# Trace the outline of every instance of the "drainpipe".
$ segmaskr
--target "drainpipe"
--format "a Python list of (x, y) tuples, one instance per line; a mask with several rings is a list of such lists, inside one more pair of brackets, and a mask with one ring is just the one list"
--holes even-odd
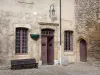
[(59, 19), (60, 17), (59, 23), (60, 21), (59, 25), (60, 23), (60, 65), (62, 65), (62, 48), (61, 35), (61, 23), (62, 25), (61, 16), (61, 0), (59, 2), (60, 13), (59, 17), (60, 15)]

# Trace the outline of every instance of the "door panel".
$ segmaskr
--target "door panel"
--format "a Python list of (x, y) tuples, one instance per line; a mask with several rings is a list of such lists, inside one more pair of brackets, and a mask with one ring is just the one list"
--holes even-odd
[(85, 40), (81, 40), (80, 43), (80, 61), (85, 62), (87, 61), (87, 54), (86, 41)]
[(41, 42), (42, 40), (41, 44), (42, 42), (42, 55), (41, 53), (42, 57), (42, 64), (47, 64), (47, 37), (46, 36), (42, 36)]
[(48, 37), (48, 46), (47, 50), (48, 48), (47, 53), (47, 60), (48, 64), (52, 65), (53, 63), (54, 65), (54, 37), (53, 36), (51, 37), (52, 36)]

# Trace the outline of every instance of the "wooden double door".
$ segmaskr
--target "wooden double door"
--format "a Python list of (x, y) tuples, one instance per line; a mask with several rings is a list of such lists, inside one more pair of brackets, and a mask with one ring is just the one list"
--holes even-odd
[(41, 45), (42, 49), (41, 47), (42, 51), (41, 54), (42, 52), (41, 56), (42, 55), (41, 57), (43, 66), (44, 65), (48, 64), (49, 65), (53, 65), (54, 63), (54, 36), (43, 36), (42, 34), (41, 39)]

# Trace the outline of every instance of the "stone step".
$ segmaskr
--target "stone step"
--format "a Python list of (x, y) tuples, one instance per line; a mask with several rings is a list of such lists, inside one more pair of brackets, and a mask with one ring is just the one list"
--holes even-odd
[(100, 67), (100, 61), (95, 61), (94, 64), (96, 67)]

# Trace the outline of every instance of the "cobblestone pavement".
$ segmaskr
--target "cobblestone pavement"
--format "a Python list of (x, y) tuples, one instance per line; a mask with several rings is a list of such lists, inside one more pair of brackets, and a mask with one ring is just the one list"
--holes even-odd
[(14, 70), (15, 71), (8, 69), (3, 70), (5, 69), (1, 70), (0, 71), (0, 75), (100, 75), (100, 68), (99, 67), (95, 67), (87, 63), (79, 63), (75, 64), (70, 64), (67, 66), (53, 65), (38, 66), (40, 67), (37, 69), (32, 68), (34, 69), (28, 69)]

